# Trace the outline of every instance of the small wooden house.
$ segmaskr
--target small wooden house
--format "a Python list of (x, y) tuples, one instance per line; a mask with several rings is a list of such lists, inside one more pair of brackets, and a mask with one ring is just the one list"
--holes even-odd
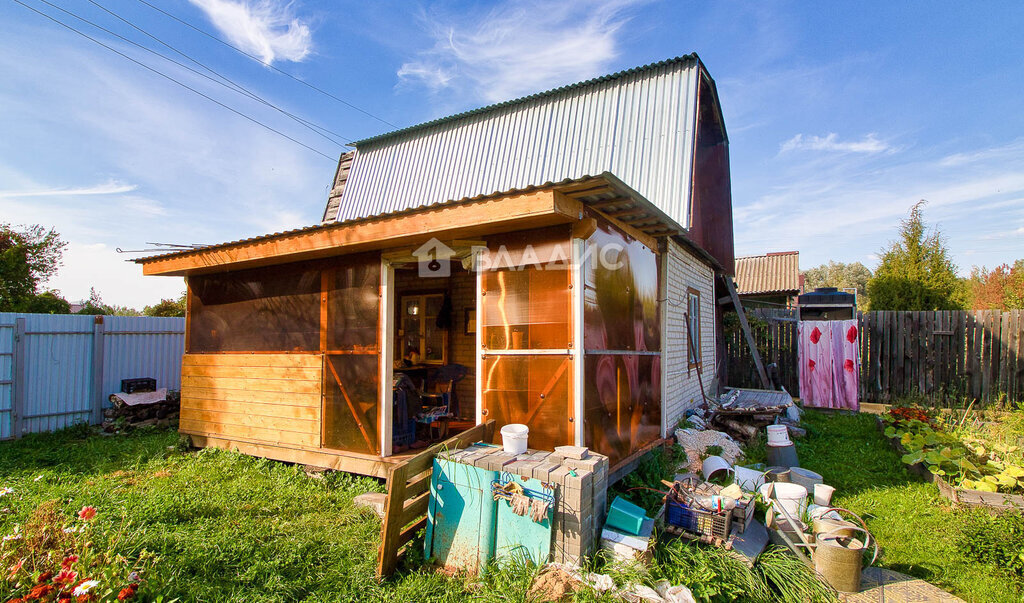
[(459, 364), (467, 375), (451, 388), (458, 403), (453, 430), (488, 420), (529, 425), (531, 448), (547, 449), (564, 444), (586, 445), (621, 464), (673, 431), (685, 410), (716, 388), (716, 275), (733, 273), (733, 246), (727, 137), (714, 83), (696, 55), (688, 55), (457, 115), (361, 141), (341, 159), (323, 223), (306, 228), (137, 260), (147, 275), (185, 275), (189, 287), (180, 430), (198, 444), (382, 477), (400, 455), (397, 440), (410, 419), (394, 391), (398, 372), (428, 390), (433, 370)]

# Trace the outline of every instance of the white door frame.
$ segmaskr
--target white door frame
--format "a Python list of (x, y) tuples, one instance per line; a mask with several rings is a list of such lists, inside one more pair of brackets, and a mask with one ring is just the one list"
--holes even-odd
[(381, 262), (379, 306), (379, 369), (378, 420), (381, 457), (392, 456), (393, 432), (393, 362), (395, 297), (394, 292), (394, 267), (388, 260), (382, 257)]

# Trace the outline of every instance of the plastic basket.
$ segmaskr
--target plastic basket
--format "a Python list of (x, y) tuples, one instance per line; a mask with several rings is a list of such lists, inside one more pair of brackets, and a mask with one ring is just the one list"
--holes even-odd
[(665, 520), (668, 524), (682, 529), (688, 532), (725, 540), (729, 538), (732, 520), (732, 511), (717, 513), (691, 507), (669, 495), (666, 499), (666, 511)]

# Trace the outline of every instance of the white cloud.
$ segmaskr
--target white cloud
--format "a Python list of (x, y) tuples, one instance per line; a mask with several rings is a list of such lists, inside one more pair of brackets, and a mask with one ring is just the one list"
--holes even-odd
[(38, 188), (15, 190), (0, 190), (0, 198), (50, 197), (102, 195), (125, 193), (136, 190), (137, 186), (123, 183), (113, 180), (108, 180), (107, 182), (91, 186), (77, 187)]
[(635, 0), (591, 0), (579, 3), (534, 0), (529, 2), (503, 2), (484, 15), (475, 14), (443, 19), (428, 16), (425, 21), (436, 44), (403, 64), (396, 74), (402, 82), (422, 84), (434, 91), (449, 88), (489, 102), (497, 102), (560, 85), (586, 79), (605, 73), (610, 62), (619, 55), (619, 36), (621, 27), (626, 21), (628, 8), (639, 3)]
[(293, 14), (292, 4), (273, 0), (188, 0), (193, 4), (203, 10), (212, 23), (234, 45), (249, 53), (260, 57), (263, 62), (270, 64), (277, 60), (300, 62), (312, 52), (312, 38), (309, 26)]
[(795, 151), (818, 151), (874, 154), (892, 150), (891, 146), (887, 143), (878, 139), (875, 133), (870, 133), (861, 140), (849, 141), (840, 141), (837, 134), (831, 133), (824, 137), (798, 134), (780, 145), (780, 153)]

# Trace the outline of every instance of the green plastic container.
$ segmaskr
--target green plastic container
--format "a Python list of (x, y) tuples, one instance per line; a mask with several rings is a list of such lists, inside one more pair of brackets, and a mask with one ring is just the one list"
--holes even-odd
[(646, 518), (644, 509), (628, 501), (621, 497), (616, 497), (613, 501), (608, 511), (605, 525), (617, 530), (634, 535), (638, 535), (641, 531), (643, 522)]

